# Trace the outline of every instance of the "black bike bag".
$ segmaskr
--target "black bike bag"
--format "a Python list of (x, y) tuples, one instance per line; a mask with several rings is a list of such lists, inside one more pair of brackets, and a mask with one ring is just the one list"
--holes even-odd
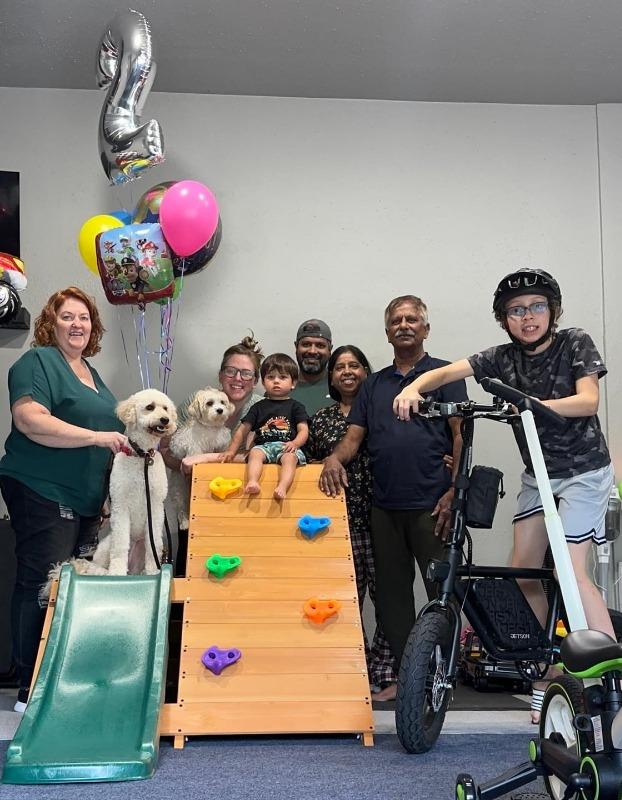
[(497, 469), (484, 466), (473, 466), (469, 479), (466, 509), (466, 522), (469, 527), (476, 528), (492, 528), (495, 513), (499, 497), (504, 497), (503, 482), (503, 473)]
[[(516, 582), (513, 578), (480, 578), (472, 581), (468, 590), (468, 598), (464, 608), (469, 617), (469, 609), (465, 606), (472, 606), (472, 610), (491, 638), (499, 649), (508, 652), (527, 649), (546, 647), (549, 643), (544, 631)], [(478, 633), (478, 626), (470, 620)]]

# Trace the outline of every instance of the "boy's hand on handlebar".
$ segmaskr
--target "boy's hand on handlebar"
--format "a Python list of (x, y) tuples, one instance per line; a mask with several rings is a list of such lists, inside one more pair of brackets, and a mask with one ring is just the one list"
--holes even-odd
[(411, 385), (404, 389), (396, 397), (393, 403), (393, 410), (397, 417), (404, 421), (409, 421), (411, 417), (411, 408), (414, 414), (419, 413), (419, 405), (424, 399), (418, 391)]

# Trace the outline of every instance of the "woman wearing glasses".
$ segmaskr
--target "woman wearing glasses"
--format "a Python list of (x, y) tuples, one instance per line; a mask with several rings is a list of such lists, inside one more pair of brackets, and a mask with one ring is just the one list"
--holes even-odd
[[(264, 398), (254, 391), (258, 381), (261, 362), (264, 357), (258, 342), (252, 336), (248, 336), (238, 343), (231, 346), (224, 352), (218, 376), (221, 388), (235, 407), (235, 412), (227, 421), (226, 425), (233, 431), (255, 403)], [(186, 457), (181, 461), (170, 454), (168, 450), (168, 441), (164, 440), (161, 449), (166, 464), (170, 469), (177, 470), (181, 469), (185, 474), (191, 474), (193, 465), (199, 463), (218, 462), (218, 453), (210, 453)], [(178, 408), (178, 427), (182, 426), (186, 420), (185, 413), (193, 396), (189, 396)], [(244, 453), (240, 453), (237, 460), (244, 461)]]
[[(537, 425), (552, 490), (557, 500), (581, 597), (589, 627), (615, 637), (608, 611), (600, 594), (587, 575), (586, 562), (593, 541), (599, 544), (605, 542), (604, 523), (608, 500), (613, 483), (613, 469), (597, 415), (599, 400), (599, 379), (608, 372), (590, 336), (578, 327), (557, 331), (557, 322), (562, 312), (560, 287), (549, 273), (536, 269), (520, 269), (504, 277), (495, 291), (493, 309), (495, 317), (511, 339), (511, 343), (497, 346), (420, 376), (395, 399), (394, 410), (401, 419), (408, 420), (411, 407), (416, 412), (422, 395), (451, 381), (472, 376), (479, 382), (483, 377), (496, 378), (538, 399), (568, 420), (560, 431), (539, 419)], [(527, 453), (522, 453), (525, 465), (514, 523), (513, 567), (541, 567), (548, 544), (542, 505)], [(540, 581), (521, 582), (522, 590), (541, 623), (545, 622), (547, 607), (546, 599)], [(531, 720), (537, 722), (543, 692), (535, 688)]]
[[(261, 361), (263, 357), (259, 344), (252, 336), (248, 336), (238, 343), (231, 346), (224, 352), (218, 376), (221, 388), (235, 407), (235, 412), (227, 421), (226, 425), (233, 431), (255, 403), (263, 399), (262, 395), (253, 392), (259, 379)], [(166, 465), (173, 471), (181, 470), (185, 474), (191, 475), (193, 464), (219, 461), (219, 453), (209, 453), (186, 457), (181, 461), (170, 453), (167, 439), (162, 439), (160, 450)], [(188, 536), (187, 531), (179, 530), (175, 572), (177, 576), (184, 574), (186, 561)], [(178, 408), (178, 425), (183, 425), (185, 418), (185, 412), (192, 398), (190, 395)], [(245, 454), (241, 451), (235, 460), (245, 461)]]

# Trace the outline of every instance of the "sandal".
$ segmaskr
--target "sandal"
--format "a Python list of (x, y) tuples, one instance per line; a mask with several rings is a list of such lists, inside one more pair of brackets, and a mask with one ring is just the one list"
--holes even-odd
[(539, 724), (545, 691), (544, 689), (539, 689), (533, 688), (532, 691), (531, 708), (531, 722), (534, 726)]

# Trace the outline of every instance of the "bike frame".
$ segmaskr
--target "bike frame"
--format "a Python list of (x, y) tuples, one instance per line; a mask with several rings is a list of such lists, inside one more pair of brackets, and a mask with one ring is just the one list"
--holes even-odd
[[(430, 563), (428, 575), (439, 583), (438, 597), (427, 603), (421, 610), (418, 617), (441, 608), (453, 619), (453, 635), (450, 659), (447, 665), (447, 676), (453, 683), (457, 671), (461, 625), (460, 611), (454, 599), (457, 599), (488, 653), (498, 660), (529, 661), (536, 660), (551, 663), (554, 658), (553, 641), (555, 628), (560, 609), (560, 592), (551, 569), (474, 566), (470, 563), (463, 564), (463, 548), (466, 538), (466, 508), (468, 493), (468, 479), (472, 463), (474, 427), (475, 420), (485, 418), (508, 423), (513, 419), (513, 415), (503, 414), (502, 406), (459, 403), (461, 420), (462, 448), (455, 484), (455, 491), (450, 530), (444, 545), (444, 560)], [(461, 592), (459, 586), (461, 578), (473, 579), (482, 577), (551, 580), (555, 589), (549, 601), (549, 610), (544, 631), (551, 645), (544, 654), (541, 649), (517, 648), (516, 652), (500, 651), (489, 634), (487, 629), (480, 621), (468, 599), (468, 590)], [(442, 416), (452, 414), (449, 405)]]

